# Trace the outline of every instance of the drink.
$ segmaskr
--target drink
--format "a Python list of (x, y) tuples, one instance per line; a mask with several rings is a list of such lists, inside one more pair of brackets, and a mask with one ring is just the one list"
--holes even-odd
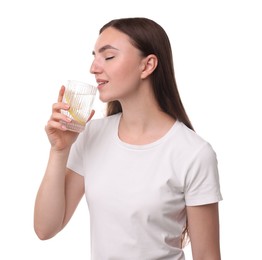
[(69, 122), (62, 122), (67, 128), (69, 130), (77, 132), (82, 132), (84, 129), (88, 118), (91, 112), (94, 99), (96, 92), (96, 87), (90, 85), (85, 83), (73, 81), (69, 81), (68, 85), (64, 93), (63, 102), (67, 103), (70, 107), (69, 110), (62, 110), (62, 113), (66, 115), (72, 119), (72, 121), (68, 123)]

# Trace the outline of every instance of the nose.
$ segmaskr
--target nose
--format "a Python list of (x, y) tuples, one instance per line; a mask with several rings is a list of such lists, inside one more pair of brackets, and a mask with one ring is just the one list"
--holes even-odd
[(101, 65), (100, 67), (98, 63), (94, 58), (94, 60), (91, 65), (90, 68), (90, 73), (93, 74), (97, 74), (101, 73)]

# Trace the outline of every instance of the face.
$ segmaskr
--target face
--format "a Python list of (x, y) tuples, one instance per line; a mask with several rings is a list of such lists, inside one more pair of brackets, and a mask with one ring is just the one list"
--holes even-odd
[(136, 94), (142, 81), (141, 77), (141, 73), (143, 69), (143, 58), (139, 50), (134, 47), (130, 42), (130, 38), (125, 34), (113, 28), (109, 27), (102, 32), (97, 39), (93, 53), (94, 57), (90, 70), (95, 76), (98, 84), (98, 89), (100, 94), (100, 98), (103, 102), (107, 102), (116, 100), (120, 101)]

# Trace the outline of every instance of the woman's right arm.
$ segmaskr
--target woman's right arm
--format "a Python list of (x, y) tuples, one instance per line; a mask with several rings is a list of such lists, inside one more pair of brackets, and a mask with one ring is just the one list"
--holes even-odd
[[(60, 113), (61, 109), (68, 109), (67, 105), (62, 102), (62, 99), (65, 88), (62, 87), (59, 93), (58, 102), (53, 105), (52, 114), (45, 128), (51, 147), (47, 167), (38, 191), (35, 202), (34, 215), (34, 228), (36, 233), (40, 239), (49, 239), (58, 233), (67, 223), (69, 221), (84, 193), (84, 181), (83, 177), (73, 172), (66, 167), (70, 149), (77, 137), (78, 133), (67, 131), (60, 122), (62, 120), (68, 120), (65, 115)], [(89, 119), (90, 120), (94, 114), (93, 112)]]
[(67, 224), (84, 193), (84, 182), (83, 177), (73, 172), (66, 168), (67, 156), (65, 151), (60, 153), (51, 149), (50, 155), (46, 171), (40, 186), (36, 197), (34, 215), (34, 228), (38, 237), (43, 240), (51, 238), (55, 235)]

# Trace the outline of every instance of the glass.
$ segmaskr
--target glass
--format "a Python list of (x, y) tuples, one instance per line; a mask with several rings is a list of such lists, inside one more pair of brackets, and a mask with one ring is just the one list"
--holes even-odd
[(66, 126), (68, 130), (81, 133), (85, 128), (86, 123), (89, 116), (92, 110), (92, 106), (94, 101), (97, 89), (96, 87), (90, 84), (74, 80), (68, 80), (63, 98), (63, 102), (67, 103), (70, 107), (69, 110), (61, 110), (61, 112), (72, 119), (71, 123), (62, 121), (62, 124)]

